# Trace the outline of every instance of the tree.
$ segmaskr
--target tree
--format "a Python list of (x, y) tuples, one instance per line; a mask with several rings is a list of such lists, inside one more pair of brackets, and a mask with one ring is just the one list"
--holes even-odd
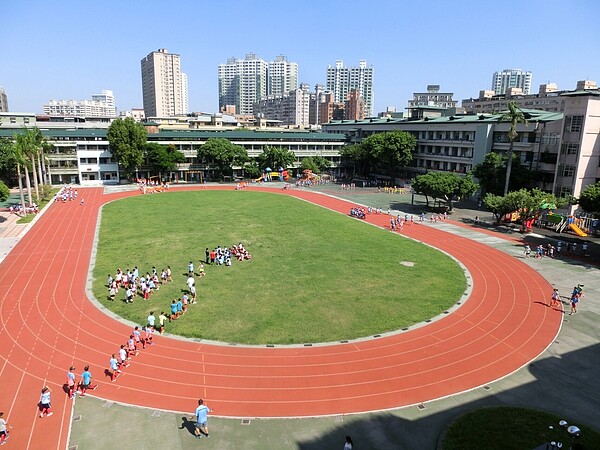
[(245, 176), (249, 178), (253, 178), (255, 179), (261, 176), (261, 171), (256, 161), (252, 160), (244, 164), (243, 168)]
[(429, 204), (428, 197), (444, 201), (450, 211), (453, 209), (453, 201), (462, 199), (471, 195), (480, 187), (474, 181), (470, 174), (463, 177), (455, 173), (443, 172), (432, 172), (427, 174), (417, 176), (413, 182), (412, 187), (416, 192), (424, 194), (427, 198), (427, 204)]
[[(31, 186), (28, 168), (29, 162), (27, 158), (27, 150), (29, 143), (26, 135), (22, 134), (14, 135), (15, 146), (14, 144), (13, 153), (14, 157), (17, 162), (17, 167), (19, 179), (20, 181), (20, 168), (23, 167), (28, 201), (31, 205), (32, 201), (33, 203)], [(20, 184), (20, 188), (22, 191), (22, 184)]]
[(503, 216), (508, 213), (517, 212), (522, 225), (524, 231), (526, 221), (535, 217), (539, 211), (541, 205), (545, 203), (552, 203), (559, 207), (567, 203), (567, 199), (560, 199), (553, 195), (537, 189), (529, 190), (525, 189), (521, 189), (517, 191), (513, 191), (502, 197), (491, 194), (486, 195), (484, 202), (488, 208), (492, 211), (499, 225)]
[(296, 158), (295, 154), (291, 151), (283, 148), (278, 148), (269, 146), (265, 146), (262, 153), (257, 158), (259, 168), (263, 170), (269, 167), (277, 171), (280, 167), (285, 170), (295, 162)]
[(8, 187), (4, 182), (0, 181), (0, 201), (4, 202), (10, 195), (10, 190)]
[(241, 146), (233, 144), (228, 140), (224, 138), (209, 138), (198, 150), (197, 155), (199, 159), (205, 159), (215, 164), (220, 176), (232, 173), (232, 166), (235, 165), (243, 167), (245, 163), (249, 161), (249, 157), (245, 148)]
[[(483, 162), (478, 164), (473, 167), (472, 174), (478, 181), (484, 194), (489, 193), (497, 195), (502, 195), (505, 182), (507, 158), (508, 157), (495, 152), (491, 152), (485, 155)], [(521, 165), (520, 159), (513, 155), (510, 184), (509, 191), (530, 187), (535, 173), (522, 164)]]
[(347, 165), (352, 165), (352, 174), (353, 176), (357, 174), (367, 177), (371, 170), (371, 159), (365, 148), (359, 144), (354, 144), (352, 145), (346, 145), (340, 149), (340, 156), (342, 161)]
[(510, 142), (507, 159), (506, 172), (504, 191), (504, 195), (508, 194), (513, 156), (514, 142), (518, 136), (516, 129), (519, 123), (527, 123), (525, 116), (518, 106), (516, 102), (510, 101), (508, 104), (508, 111), (504, 113), (500, 120), (504, 122), (510, 122), (510, 128), (508, 133), (508, 137)]
[(4, 139), (0, 142), (0, 149), (2, 149), (0, 153), (2, 156), (2, 163), (6, 168), (11, 167), (15, 169), (19, 187), (20, 199), (22, 211), (25, 211), (25, 203), (22, 180), (21, 173), (21, 166), (24, 160), (24, 157), (19, 146), (17, 145), (16, 140)]
[(391, 176), (395, 179), (397, 167), (403, 167), (409, 164), (413, 158), (413, 152), (417, 143), (416, 139), (413, 134), (404, 131), (396, 130), (393, 131), (374, 134), (366, 138), (361, 144), (365, 149), (367, 154), (379, 164), (388, 169)]
[(143, 125), (134, 121), (130, 116), (124, 119), (117, 119), (112, 122), (108, 129), (107, 136), (113, 156), (122, 168), (126, 178), (132, 178), (135, 173), (137, 168), (142, 164), (144, 157), (144, 150), (147, 140), (147, 132)]
[(331, 166), (331, 162), (327, 159), (320, 155), (317, 155), (312, 157), (313, 160), (317, 167), (317, 172), (320, 173), (327, 171), (327, 169)]
[(163, 172), (169, 172), (177, 169), (177, 163), (184, 163), (186, 159), (183, 153), (177, 150), (177, 148), (173, 145), (166, 146), (155, 143), (147, 143), (145, 146), (145, 152), (148, 163), (151, 167), (152, 171), (157, 173), (162, 177)]
[(301, 160), (301, 162), (300, 167), (302, 171), (306, 170), (310, 170), (315, 173), (319, 172), (318, 166), (312, 157), (306, 157)]
[(590, 212), (600, 212), (600, 182), (588, 186), (581, 192), (578, 203), (585, 211)]

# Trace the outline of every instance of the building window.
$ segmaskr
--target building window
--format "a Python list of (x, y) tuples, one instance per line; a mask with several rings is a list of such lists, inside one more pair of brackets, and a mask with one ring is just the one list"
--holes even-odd
[(579, 147), (579, 143), (570, 143), (566, 142), (568, 143), (563, 143), (561, 147), (561, 153), (565, 155), (576, 154), (574, 155), (578, 154)]
[(583, 124), (583, 116), (567, 116), (565, 119), (565, 127), (564, 131), (567, 132), (580, 132)]
[(569, 197), (572, 193), (572, 188), (569, 186), (561, 186), (559, 192), (559, 196), (560, 198), (564, 198)]
[(564, 165), (562, 168), (562, 176), (565, 177), (573, 177), (575, 169), (575, 166), (571, 165)]

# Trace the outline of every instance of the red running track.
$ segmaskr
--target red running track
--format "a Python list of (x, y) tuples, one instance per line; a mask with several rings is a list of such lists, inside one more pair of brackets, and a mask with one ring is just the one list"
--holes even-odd
[[(469, 269), (473, 284), (471, 296), (459, 309), (437, 321), (399, 334), (344, 344), (295, 348), (240, 347), (171, 339), (165, 336), (155, 336), (156, 345), (142, 352), (114, 384), (103, 375), (108, 356), (132, 329), (106, 315), (87, 298), (85, 289), (99, 207), (108, 201), (138, 193), (104, 195), (101, 189), (80, 189), (85, 197), (85, 207), (76, 202), (52, 205), (0, 265), (1, 316), (0, 341), (0, 409), (13, 427), (10, 446), (23, 448), (66, 448), (73, 404), (62, 392), (67, 367), (75, 365), (79, 375), (87, 362), (100, 388), (94, 394), (104, 399), (164, 410), (193, 411), (200, 396), (222, 417), (294, 417), (364, 412), (417, 404), (472, 389), (508, 375), (540, 355), (555, 338), (563, 315), (543, 304), (552, 288), (549, 283), (530, 267), (491, 247), (423, 225), (405, 226), (403, 233), (451, 254)], [(353, 203), (303, 190), (265, 191), (291, 195), (346, 214)], [(38, 419), (36, 406), (41, 388), (45, 383), (53, 389), (53, 417)], [(367, 221), (385, 228), (390, 218), (384, 214), (368, 216)]]

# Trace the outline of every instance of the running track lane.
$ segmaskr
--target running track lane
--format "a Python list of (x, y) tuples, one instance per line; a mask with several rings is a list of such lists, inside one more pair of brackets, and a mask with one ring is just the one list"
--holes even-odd
[[(130, 333), (130, 328), (105, 315), (87, 299), (85, 289), (99, 207), (108, 201), (138, 193), (103, 195), (103, 189), (80, 189), (86, 203), (53, 204), (0, 265), (1, 314), (0, 341), (0, 408), (13, 428), (9, 445), (15, 448), (66, 448), (73, 404), (61, 391), (69, 365), (76, 365), (78, 376), (87, 362), (100, 388), (94, 394), (104, 399), (171, 411), (192, 411), (201, 396), (220, 417), (294, 417), (363, 412), (412, 405), (476, 388), (514, 372), (542, 353), (557, 335), (563, 314), (542, 304), (552, 290), (550, 284), (530, 267), (493, 248), (424, 225), (405, 225), (403, 234), (441, 249), (459, 259), (471, 273), (473, 284), (472, 295), (458, 310), (433, 323), (395, 335), (346, 344), (295, 348), (279, 348), (220, 346), (155, 336), (156, 345), (142, 352), (114, 384), (103, 375), (108, 357)], [(259, 191), (289, 195), (347, 214), (353, 203), (304, 190), (276, 191), (272, 189), (252, 188), (238, 192)], [(53, 388), (53, 418), (38, 419), (36, 405), (44, 383)], [(389, 225), (389, 216), (373, 214), (366, 220), (383, 228)]]

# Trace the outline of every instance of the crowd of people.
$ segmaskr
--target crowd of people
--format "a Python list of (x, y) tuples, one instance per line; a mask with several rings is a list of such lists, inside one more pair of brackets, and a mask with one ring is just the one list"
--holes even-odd
[(356, 217), (360, 219), (365, 219), (366, 217), (365, 208), (363, 207), (358, 206), (350, 209), (350, 215), (354, 217)]
[(32, 203), (27, 205), (23, 208), (21, 204), (11, 205), (9, 207), (9, 212), (12, 214), (22, 214), (23, 212), (26, 214), (37, 214), (39, 211), (38, 206), (36, 203)]
[(234, 259), (238, 261), (251, 260), (252, 256), (240, 241), (238, 245), (234, 244), (229, 248), (226, 246), (218, 246), (212, 250), (207, 247), (205, 250), (205, 260), (207, 265), (220, 265), (231, 266), (232, 260)]
[(117, 269), (114, 277), (109, 273), (107, 279), (107, 284), (109, 292), (109, 300), (114, 301), (120, 289), (125, 289), (125, 295), (124, 301), (127, 303), (133, 303), (136, 297), (141, 297), (148, 301), (152, 293), (160, 290), (160, 286), (168, 282), (173, 282), (172, 273), (170, 266), (158, 272), (155, 266), (145, 274), (140, 276), (140, 271), (136, 265), (131, 271), (129, 268), (124, 271), (120, 268)]
[[(145, 348), (154, 344), (153, 340), (154, 326), (148, 323), (142, 328), (135, 326), (125, 343), (121, 344), (116, 353), (111, 354), (109, 361), (109, 367), (105, 370), (105, 374), (111, 378), (111, 382), (115, 382), (125, 368), (129, 367), (132, 358), (139, 355), (140, 350)], [(85, 391), (79, 395), (85, 396)]]

